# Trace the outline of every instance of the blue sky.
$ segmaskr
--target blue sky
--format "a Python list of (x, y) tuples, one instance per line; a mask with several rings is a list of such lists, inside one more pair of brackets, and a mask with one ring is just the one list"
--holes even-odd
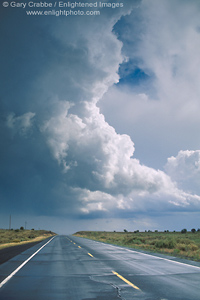
[(200, 178), (199, 99), (200, 91), (199, 87), (200, 5), (197, 1), (163, 0), (123, 1), (123, 8), (103, 8), (99, 16), (27, 16), (25, 10), (21, 8), (1, 7), (1, 27), (0, 31), (2, 43), (1, 52), (1, 125), (0, 129), (1, 147), (0, 195), (1, 203), (0, 227), (6, 228), (9, 224), (9, 216), (12, 215), (12, 224), (14, 228), (22, 226), (27, 222), (27, 227), (48, 229), (61, 233), (72, 233), (81, 229), (106, 230), (180, 230), (184, 228), (199, 228), (200, 194), (199, 182)]

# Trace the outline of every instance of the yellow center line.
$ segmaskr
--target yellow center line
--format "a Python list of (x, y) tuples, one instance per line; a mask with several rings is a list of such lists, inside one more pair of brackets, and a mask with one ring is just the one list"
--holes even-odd
[(91, 255), (89, 256), (94, 257), (92, 254), (88, 253), (88, 255)]
[(81, 246), (78, 246), (78, 248), (81, 248)]
[(76, 245), (76, 243), (72, 243), (75, 245)]
[(137, 286), (132, 283), (116, 272), (112, 271), (112, 273), (118, 277), (129, 285), (133, 287), (135, 289), (140, 290)]

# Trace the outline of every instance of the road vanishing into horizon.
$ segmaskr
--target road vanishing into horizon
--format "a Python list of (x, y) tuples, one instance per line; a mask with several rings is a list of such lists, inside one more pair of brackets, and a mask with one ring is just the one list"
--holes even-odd
[(0, 266), (0, 300), (42, 300), (46, 299), (51, 300), (117, 300), (130, 300), (134, 299), (155, 300), (196, 300), (200, 299), (200, 263), (192, 263), (188, 261), (181, 262), (174, 258), (145, 253), (127, 248), (112, 245), (72, 236), (56, 236), (40, 243), (20, 254), (16, 256)]

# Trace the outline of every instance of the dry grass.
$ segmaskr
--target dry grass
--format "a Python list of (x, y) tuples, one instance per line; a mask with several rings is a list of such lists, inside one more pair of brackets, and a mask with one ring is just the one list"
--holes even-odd
[(23, 244), (33, 242), (41, 241), (45, 239), (54, 235), (56, 234), (52, 232), (44, 230), (18, 230), (20, 229), (14, 230), (10, 230), (0, 229), (0, 249)]
[(95, 240), (99, 241), (137, 249), (142, 249), (154, 252), (158, 252), (189, 259), (197, 261), (200, 261), (200, 232), (194, 232), (196, 233), (189, 232), (185, 233), (175, 232), (108, 232), (86, 231), (82, 231), (74, 234), (74, 235)]

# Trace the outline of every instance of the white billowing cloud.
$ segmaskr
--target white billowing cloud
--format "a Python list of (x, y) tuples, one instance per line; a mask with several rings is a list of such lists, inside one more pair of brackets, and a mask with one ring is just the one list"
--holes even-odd
[[(199, 18), (200, 6), (198, 1), (156, 1), (147, 1), (143, 0), (139, 7), (123, 20), (118, 22), (122, 25), (115, 28), (123, 44), (122, 52), (129, 57), (130, 63), (125, 65), (125, 70), (132, 68), (132, 74), (136, 68), (140, 68), (149, 78), (145, 81), (137, 81), (112, 87), (104, 97), (100, 104), (106, 119), (119, 131), (129, 133), (137, 146), (136, 149), (137, 155), (146, 163), (150, 160), (150, 165), (162, 168), (167, 158), (181, 149), (199, 149), (199, 131), (200, 121), (198, 113), (200, 109), (200, 82), (200, 59), (199, 55), (200, 43)], [(127, 74), (122, 72), (122, 76)]]
[(172, 182), (171, 178), (162, 171), (153, 169), (140, 164), (140, 162), (132, 157), (134, 153), (134, 145), (129, 136), (117, 134), (114, 129), (105, 121), (104, 117), (99, 111), (95, 104), (86, 103), (85, 107), (86, 113), (86, 117), (81, 118), (69, 112), (70, 108), (70, 104), (66, 102), (59, 103), (61, 109), (49, 120), (43, 126), (42, 131), (47, 138), (48, 143), (55, 157), (64, 168), (64, 170), (72, 179), (74, 186), (78, 185), (81, 176), (81, 186), (78, 188), (74, 187), (74, 192), (78, 193), (77, 199), (80, 203), (79, 210), (84, 213), (99, 212), (107, 212), (121, 210), (129, 211), (160, 210), (169, 209), (174, 206), (178, 207), (199, 206), (200, 202), (200, 197), (196, 195), (192, 195), (177, 188), (176, 184)]
[(191, 151), (187, 150), (183, 151), (180, 151), (176, 157), (173, 156), (169, 158), (165, 167), (166, 172), (167, 172), (172, 179), (172, 180), (176, 181), (179, 187), (186, 190), (190, 191), (190, 192), (199, 194), (200, 192), (199, 181), (200, 183), (200, 150)]
[(78, 138), (81, 130), (84, 126), (80, 118), (76, 115), (68, 115), (68, 109), (72, 106), (69, 102), (65, 101), (58, 101), (54, 115), (41, 126), (41, 132), (45, 133), (47, 138), (47, 142), (51, 149), (54, 156), (59, 162), (60, 164), (63, 163), (66, 172), (71, 166), (66, 165), (65, 159), (67, 156), (67, 151), (69, 147), (69, 141), (71, 141)]
[[(133, 157), (135, 149), (134, 144), (129, 136), (125, 134), (118, 134), (115, 129), (105, 121), (104, 115), (100, 113), (97, 103), (110, 87), (118, 81), (118, 69), (124, 58), (121, 52), (122, 45), (113, 32), (114, 18), (108, 21), (104, 20), (96, 31), (98, 20), (95, 29), (86, 22), (85, 24), (80, 21), (82, 26), (76, 41), (72, 36), (66, 40), (72, 39), (73, 48), (78, 53), (82, 53), (82, 60), (84, 57), (84, 64), (75, 66), (78, 70), (78, 79), (75, 83), (76, 74), (71, 68), (65, 71), (65, 78), (70, 78), (70, 91), (77, 90), (74, 95), (72, 91), (66, 96), (67, 101), (54, 99), (54, 104), (56, 108), (43, 122), (41, 129), (54, 156), (63, 167), (66, 174), (66, 180), (70, 180), (70, 188), (75, 192), (80, 205), (79, 210), (85, 213), (97, 211), (106, 212), (113, 210), (137, 211), (170, 209), (175, 206), (187, 207), (194, 204), (199, 207), (200, 197), (185, 192), (176, 185), (167, 174), (162, 171), (153, 169), (141, 164), (139, 160)], [(142, 7), (144, 17), (150, 8), (147, 21), (150, 26), (151, 36), (140, 41), (140, 56), (143, 60), (144, 67), (152, 70), (156, 75), (157, 94), (162, 97), (160, 102), (152, 102), (151, 113), (156, 105), (160, 105), (163, 115), (172, 108), (165, 103), (162, 107), (161, 103), (171, 96), (168, 102), (172, 103), (173, 99), (177, 99), (178, 91), (173, 82), (173, 77), (176, 77), (172, 71), (172, 64), (168, 64), (171, 58), (164, 59), (167, 45), (170, 40), (159, 47), (158, 37), (164, 33), (162, 26), (154, 35), (154, 23), (150, 23), (156, 17), (162, 17), (155, 9), (158, 5), (163, 13), (165, 8), (156, 1), (156, 5), (151, 6), (148, 2), (144, 1)], [(149, 104), (149, 97), (144, 93), (136, 96), (139, 101)], [(167, 37), (162, 37), (163, 41), (170, 35), (171, 26), (167, 32)], [(83, 40), (81, 33), (87, 31), (87, 36)], [(66, 37), (62, 35), (62, 43), (65, 44)], [(181, 98), (175, 104), (179, 106)], [(149, 108), (145, 112), (149, 114)]]
[(35, 116), (35, 113), (29, 112), (28, 112), (24, 114), (16, 117), (14, 113), (10, 113), (7, 118), (6, 124), (8, 125), (6, 126), (10, 128), (15, 131), (13, 132), (18, 132), (22, 134), (26, 134), (28, 130), (32, 127), (33, 123), (33, 120)]
[(79, 190), (80, 200), (80, 201), (82, 204), (81, 211), (86, 214), (93, 212), (107, 212), (111, 209), (113, 208), (113, 204), (116, 203), (116, 199), (111, 195), (104, 192), (98, 191), (92, 191), (85, 189), (83, 190)]

